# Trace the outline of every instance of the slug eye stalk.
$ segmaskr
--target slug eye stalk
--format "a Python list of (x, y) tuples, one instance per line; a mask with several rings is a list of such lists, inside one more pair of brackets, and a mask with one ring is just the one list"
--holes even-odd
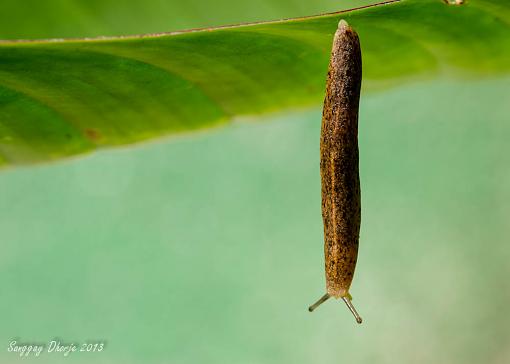
[(349, 309), (355, 318), (358, 324), (360, 324), (362, 323), (362, 319), (356, 310), (352, 303), (351, 299), (348, 297), (342, 297), (342, 299), (346, 304)]
[(309, 312), (312, 312), (323, 303), (329, 299), (330, 297), (331, 296), (327, 293), (323, 296), (316, 302), (308, 308)]

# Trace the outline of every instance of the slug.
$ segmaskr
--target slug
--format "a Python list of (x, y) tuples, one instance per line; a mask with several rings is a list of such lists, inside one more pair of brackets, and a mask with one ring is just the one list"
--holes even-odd
[(326, 92), (323, 109), (320, 143), (320, 169), (322, 189), (322, 212), (324, 227), (324, 238), (326, 294), (308, 309), (311, 312), (330, 297), (341, 298), (346, 304), (359, 324), (362, 320), (352, 304), (349, 292), (355, 269), (357, 259), (361, 214), (361, 199), (359, 173), (358, 128), (358, 112), (362, 73), (361, 51), (358, 34), (342, 19), (334, 36), (331, 57), (328, 70)]

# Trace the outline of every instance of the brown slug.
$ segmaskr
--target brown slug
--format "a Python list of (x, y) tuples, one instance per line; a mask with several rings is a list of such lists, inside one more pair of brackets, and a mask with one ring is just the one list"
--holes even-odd
[(341, 19), (334, 37), (331, 56), (328, 71), (326, 91), (323, 110), (320, 144), (320, 169), (322, 188), (322, 212), (324, 227), (324, 238), (326, 294), (308, 308), (310, 312), (331, 297), (342, 298), (359, 323), (363, 322), (352, 304), (349, 290), (353, 277), (357, 259), (361, 214), (361, 199), (359, 173), (358, 129), (358, 113), (362, 74), (361, 50), (358, 35), (345, 21)]

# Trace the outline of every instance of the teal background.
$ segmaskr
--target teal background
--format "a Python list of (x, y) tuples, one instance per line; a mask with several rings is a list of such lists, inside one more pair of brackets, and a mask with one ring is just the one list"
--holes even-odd
[(508, 234), (509, 202), (508, 78), (466, 82), (438, 81), (400, 88), (381, 94), (363, 95), (360, 114), (360, 135), (363, 214), (359, 261), (351, 292), (365, 321), (359, 327), (341, 302), (330, 301), (311, 315), (306, 307), (324, 292), (320, 187), (318, 166), (320, 109), (239, 121), (228, 127), (124, 149), (111, 150), (63, 163), (3, 171), (0, 177), (2, 249), (0, 269), (2, 362), (14, 362), (17, 358), (5, 350), (12, 337), (44, 343), (56, 336), (68, 341), (107, 339), (108, 347), (103, 353), (76, 353), (65, 359), (54, 353), (29, 360), (44, 363), (312, 363), (506, 363), (510, 357), (510, 303)]
[[(363, 216), (359, 260), (352, 288), (353, 300), (365, 321), (359, 327), (341, 302), (330, 301), (311, 315), (306, 308), (324, 292), (319, 166), (320, 108), (244, 119), (225, 127), (34, 167), (3, 170), (0, 174), (0, 363), (14, 363), (22, 360), (6, 350), (10, 340), (45, 343), (58, 336), (65, 342), (107, 341), (107, 348), (102, 353), (76, 353), (67, 358), (51, 353), (23, 361), (43, 363), (234, 363), (238, 364), (275, 363), (477, 363), (502, 364), (510, 361), (510, 251), (508, 247), (510, 209), (509, 78), (452, 80), (447, 77), (362, 96), (360, 115), (360, 145)], [(315, 2), (279, 1), (242, 2), (189, 0), (185, 2), (125, 1), (121, 7), (116, 1), (6, 1), (0, 3), (0, 39), (131, 34), (314, 14), (353, 6), (353, 2), (319, 1)]]

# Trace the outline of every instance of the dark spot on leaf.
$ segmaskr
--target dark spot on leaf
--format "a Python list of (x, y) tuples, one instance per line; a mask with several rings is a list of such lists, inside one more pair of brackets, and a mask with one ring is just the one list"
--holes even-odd
[(93, 129), (86, 129), (85, 132), (86, 137), (90, 140), (95, 141), (99, 140), (101, 138), (101, 134), (97, 130)]

